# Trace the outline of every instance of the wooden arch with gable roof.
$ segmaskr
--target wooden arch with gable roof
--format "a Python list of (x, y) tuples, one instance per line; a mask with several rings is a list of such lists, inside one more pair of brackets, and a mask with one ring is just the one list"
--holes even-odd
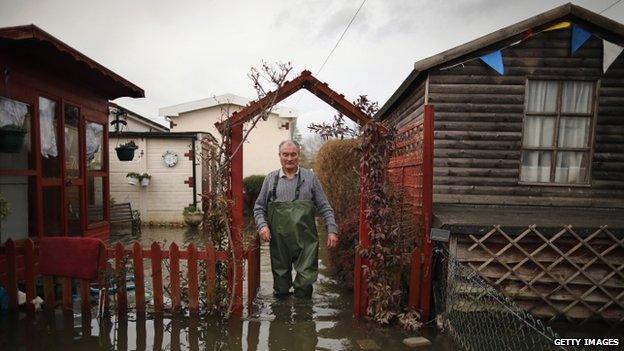
[[(232, 114), (227, 121), (215, 124), (220, 133), (229, 133), (228, 155), (231, 159), (230, 172), (230, 187), (229, 196), (233, 204), (230, 211), (230, 218), (233, 241), (232, 246), (235, 255), (240, 261), (235, 265), (237, 269), (231, 274), (234, 281), (234, 297), (232, 314), (243, 315), (243, 260), (246, 259), (248, 264), (248, 305), (250, 311), (260, 283), (260, 263), (259, 238), (256, 237), (254, 248), (244, 251), (242, 238), (243, 218), (243, 148), (241, 144), (243, 140), (243, 125), (259, 114), (270, 104), (276, 104), (301, 89), (306, 89), (337, 110), (361, 126), (369, 122), (372, 118), (345, 99), (344, 95), (340, 94), (329, 88), (328, 84), (319, 81), (307, 69), (293, 80), (285, 82), (282, 87), (275, 91), (269, 93), (261, 99), (252, 102), (241, 110)], [(367, 303), (367, 287), (363, 267), (367, 262), (360, 255), (356, 255), (354, 274), (354, 315), (357, 319), (365, 314)], [(365, 201), (365, 190), (366, 184), (362, 180), (360, 193), (359, 224), (358, 236), (360, 245), (367, 247), (370, 243), (364, 211), (366, 206)], [(417, 293), (421, 288), (418, 283), (410, 287), (410, 305), (416, 305)], [(229, 126), (229, 130), (225, 131), (225, 122)], [(365, 170), (361, 170), (361, 177), (363, 177)], [(421, 271), (417, 269), (411, 273)], [(429, 120), (433, 119), (431, 114)]]

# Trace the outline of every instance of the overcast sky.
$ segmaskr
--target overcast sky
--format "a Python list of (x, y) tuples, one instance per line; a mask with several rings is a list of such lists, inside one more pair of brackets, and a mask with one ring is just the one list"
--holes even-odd
[[(293, 78), (302, 70), (309, 69), (315, 74), (363, 0), (327, 1), (270, 0), (256, 1), (172, 1), (140, 0), (126, 1), (0, 0), (0, 27), (33, 23), (93, 59), (144, 89), (146, 97), (142, 99), (121, 98), (115, 102), (144, 116), (162, 122), (157, 110), (162, 107), (227, 93), (256, 98), (247, 75), (250, 67), (260, 65), (262, 61), (291, 61), (294, 67)], [(415, 61), (435, 54), (560, 5), (566, 1), (531, 0), (517, 1), (483, 0), (446, 1), (420, 0), (367, 0), (337, 49), (317, 77), (351, 101), (361, 94), (365, 94), (381, 105), (390, 97), (411, 70)], [(307, 91), (300, 91), (280, 104), (299, 110), (301, 131), (312, 121), (329, 120), (335, 111)], [(617, 0), (574, 1), (574, 3), (597, 13), (603, 10)], [(609, 9), (603, 15), (624, 23), (624, 1)]]

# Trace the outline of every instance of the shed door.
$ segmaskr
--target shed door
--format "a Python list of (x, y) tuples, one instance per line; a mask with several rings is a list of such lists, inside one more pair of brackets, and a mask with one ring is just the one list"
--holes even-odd
[(42, 172), (43, 232), (47, 237), (66, 234), (74, 236), (83, 234), (82, 217), (82, 196), (84, 189), (84, 177), (81, 169), (82, 141), (80, 109), (76, 106), (68, 103), (62, 103), (40, 96), (39, 103), (40, 136)]

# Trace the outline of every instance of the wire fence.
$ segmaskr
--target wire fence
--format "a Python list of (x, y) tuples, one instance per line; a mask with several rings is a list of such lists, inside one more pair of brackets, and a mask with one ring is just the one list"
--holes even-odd
[(523, 309), (488, 283), (472, 268), (460, 262), (445, 248), (437, 248), (437, 254), (440, 259), (437, 290), (441, 293), (442, 304), (445, 308), (444, 313), (440, 314), (438, 324), (454, 339), (455, 343), (467, 351), (503, 351), (540, 350), (574, 351), (582, 349), (555, 345), (555, 339), (560, 338), (552, 329)]

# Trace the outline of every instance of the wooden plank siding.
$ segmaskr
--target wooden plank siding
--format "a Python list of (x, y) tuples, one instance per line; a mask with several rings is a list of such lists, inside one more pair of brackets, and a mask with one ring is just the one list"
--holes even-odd
[(385, 120), (385, 123), (400, 129), (406, 126), (411, 122), (415, 122), (416, 121), (424, 116), (424, 109), (426, 94), (426, 81), (425, 80), (414, 83), (413, 92), (402, 102), (388, 116)]
[[(434, 68), (425, 73), (408, 89), (408, 93), (387, 116), (387, 123), (400, 127), (421, 116), (425, 101), (435, 107), (434, 203), (533, 205), (610, 207), (624, 207), (624, 57), (618, 57), (606, 74), (602, 74), (602, 40), (593, 35), (574, 56), (570, 56), (570, 29), (540, 34), (520, 44), (503, 50), (505, 74), (501, 76), (478, 59), (447, 69)], [(550, 186), (518, 184), (521, 155), (525, 89), (527, 78), (585, 80), (599, 81), (598, 103), (590, 186)], [(450, 66), (467, 58), (447, 63)]]

